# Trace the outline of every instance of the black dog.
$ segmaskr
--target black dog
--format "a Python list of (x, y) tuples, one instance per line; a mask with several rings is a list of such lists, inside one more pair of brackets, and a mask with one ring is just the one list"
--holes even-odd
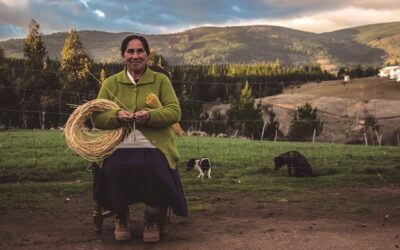
[(297, 151), (288, 151), (288, 152), (281, 154), (274, 158), (275, 165), (275, 169), (276, 171), (286, 164), (287, 164), (288, 170), (288, 176), (301, 177), (313, 176), (313, 172), (312, 168), (305, 157), (300, 153)]
[(198, 178), (202, 178), (206, 177), (210, 179), (211, 179), (211, 164), (209, 158), (202, 158), (198, 160), (197, 160), (193, 158), (189, 160), (186, 165), (186, 170), (196, 169), (199, 171), (199, 175)]

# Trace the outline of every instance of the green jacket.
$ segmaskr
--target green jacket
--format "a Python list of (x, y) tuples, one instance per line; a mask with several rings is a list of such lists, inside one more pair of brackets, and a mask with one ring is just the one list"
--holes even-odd
[[(170, 125), (176, 123), (180, 120), (181, 112), (177, 97), (170, 81), (164, 74), (153, 71), (147, 68), (136, 86), (130, 81), (125, 68), (124, 70), (106, 79), (103, 83), (98, 95), (97, 99), (107, 99), (116, 103), (121, 109), (125, 109), (134, 112), (145, 109), (149, 111), (150, 116), (148, 122), (144, 125), (137, 127), (152, 144), (162, 151), (168, 161), (170, 168), (175, 168), (180, 158), (175, 142), (175, 134)], [(99, 129), (114, 129), (122, 127), (117, 118), (118, 109), (110, 111), (94, 114), (92, 120), (94, 126)], [(155, 109), (145, 103), (146, 97), (151, 93), (157, 95), (163, 106)]]

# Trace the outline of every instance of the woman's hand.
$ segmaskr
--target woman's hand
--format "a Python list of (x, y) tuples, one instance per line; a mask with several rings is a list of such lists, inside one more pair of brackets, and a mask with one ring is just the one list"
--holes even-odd
[(133, 122), (135, 117), (135, 114), (129, 111), (122, 109), (120, 111), (119, 109), (117, 116), (118, 116), (118, 120), (123, 124), (131, 122)]
[(145, 124), (149, 119), (149, 112), (145, 110), (140, 110), (142, 111), (139, 111), (135, 113), (134, 112), (134, 117), (135, 121), (139, 124)]

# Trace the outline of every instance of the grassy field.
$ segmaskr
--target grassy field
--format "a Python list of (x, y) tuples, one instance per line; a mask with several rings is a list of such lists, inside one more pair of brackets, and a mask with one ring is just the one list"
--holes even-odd
[[(321, 143), (305, 143), (258, 141), (231, 139), (188, 137), (183, 137), (176, 140), (181, 154), (180, 171), (185, 191), (188, 196), (189, 205), (194, 207), (198, 203), (196, 192), (200, 190), (215, 192), (227, 191), (232, 192), (256, 192), (272, 194), (282, 192), (296, 192), (306, 189), (316, 189), (340, 186), (378, 186), (398, 182), (400, 178), (400, 160), (399, 147), (368, 147), (360, 145), (349, 145)], [(39, 207), (47, 206), (56, 201), (68, 197), (91, 194), (91, 173), (88, 169), (90, 164), (69, 150), (65, 143), (63, 135), (60, 131), (36, 131), (0, 132), (0, 209)], [(273, 171), (273, 159), (276, 155), (290, 150), (298, 150), (307, 157), (318, 177), (310, 178), (292, 178), (286, 177), (286, 167), (278, 172)], [(210, 158), (213, 167), (211, 180), (198, 180), (196, 172), (184, 171), (184, 162), (190, 158), (196, 158), (206, 156)]]
[(319, 96), (333, 96), (335, 97), (346, 98), (368, 100), (375, 99), (396, 100), (400, 100), (400, 83), (392, 81), (386, 78), (372, 77), (367, 78), (360, 78), (352, 79), (345, 86), (342, 84), (343, 80), (330, 81), (326, 81), (320, 84), (314, 83), (302, 85), (300, 88), (289, 89), (285, 90), (285, 93), (307, 94)]

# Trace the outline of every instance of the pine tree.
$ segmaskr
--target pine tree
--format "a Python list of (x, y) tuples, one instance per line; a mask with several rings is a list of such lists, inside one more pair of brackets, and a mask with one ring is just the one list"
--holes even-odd
[(213, 64), (209, 66), (208, 71), (208, 76), (210, 76), (215, 79), (218, 75), (217, 69), (217, 65)]
[[(181, 120), (184, 121), (189, 121), (193, 120), (193, 106), (191, 102), (190, 97), (187, 91), (186, 86), (187, 85), (183, 85), (182, 91), (179, 97), (179, 101), (181, 109)], [(184, 129), (188, 129), (190, 126), (190, 124), (185, 122), (181, 125), (183, 125)]]
[[(25, 60), (26, 74), (23, 84), (23, 90), (20, 91), (21, 101), (21, 110), (38, 109), (40, 105), (40, 100), (45, 93), (28, 90), (26, 89), (46, 89), (46, 84), (43, 69), (44, 62), (46, 54), (46, 48), (43, 41), (42, 36), (39, 31), (40, 26), (33, 18), (29, 25), (29, 31), (24, 43), (23, 48)], [(39, 113), (39, 117), (35, 116), (35, 113), (22, 113), (23, 128), (32, 127), (38, 127), (41, 121), (43, 120)]]
[(190, 107), (192, 106), (189, 94), (188, 94), (186, 85), (183, 85), (182, 91), (180, 96), (179, 97), (179, 101), (181, 108), (182, 119), (187, 120), (189, 120), (193, 118), (192, 114)]
[(156, 53), (154, 48), (150, 48), (150, 53), (148, 57), (148, 65), (156, 65), (163, 68), (168, 67), (168, 63), (166, 59), (161, 55)]
[(75, 29), (71, 29), (69, 34), (65, 41), (64, 46), (61, 53), (61, 62), (60, 69), (62, 77), (62, 81), (63, 89), (78, 92), (78, 101), (80, 101), (80, 93), (84, 93), (88, 91), (87, 87), (89, 86), (88, 76), (89, 76), (92, 61), (85, 51), (83, 46), (81, 42)]
[(269, 113), (269, 122), (266, 127), (265, 130), (265, 138), (274, 139), (275, 137), (276, 132), (278, 136), (282, 136), (282, 133), (279, 128), (280, 124), (279, 123), (276, 119), (276, 114), (275, 114), (272, 109)]
[(337, 75), (338, 78), (343, 79), (345, 75), (348, 75), (349, 73), (349, 69), (346, 67), (340, 67), (338, 72)]
[(155, 49), (154, 48), (150, 48), (150, 54), (148, 56), (148, 65), (156, 65), (155, 53)]
[(194, 124), (198, 119), (199, 116), (201, 112), (201, 104), (197, 102), (193, 102), (192, 100), (191, 93), (188, 92), (187, 87), (186, 85), (183, 85), (181, 93), (179, 97), (179, 101), (181, 109), (181, 123), (184, 129), (187, 129), (191, 127), (193, 128), (195, 126)]
[(261, 131), (263, 127), (262, 112), (259, 104), (254, 105), (254, 99), (252, 96), (252, 90), (247, 80), (245, 85), (241, 91), (241, 96), (239, 102), (234, 103), (227, 113), (228, 117), (228, 122), (232, 129), (241, 131), (241, 134), (244, 136), (256, 139), (261, 137)]
[(282, 67), (280, 60), (277, 58), (275, 61), (275, 62), (272, 66), (273, 73), (277, 74), (281, 73)]
[(315, 129), (317, 137), (322, 131), (323, 129), (323, 122), (321, 122), (317, 116), (317, 108), (312, 108), (311, 104), (306, 103), (298, 107), (297, 111), (295, 114), (290, 126), (290, 131), (289, 133), (291, 138), (295, 140), (304, 141), (310, 139), (313, 135)]
[[(46, 127), (62, 126), (64, 123), (61, 119), (66, 117), (60, 114), (62, 113), (61, 106), (61, 92), (49, 92), (51, 93), (42, 92), (40, 98), (40, 104), (41, 118), (40, 123), (42, 130)], [(51, 60), (47, 55), (43, 64), (43, 73), (44, 81), (46, 85), (46, 89), (54, 90), (59, 89), (59, 80), (57, 76), (54, 72), (58, 70), (57, 64), (58, 62)], [(49, 112), (59, 113), (58, 116), (54, 114), (49, 114)]]
[[(11, 89), (3, 88), (3, 87), (8, 85), (9, 81), (8, 82), (8, 77), (4, 68), (3, 67), (5, 64), (5, 57), (4, 50), (0, 45), (0, 96), (2, 96), (2, 98), (0, 98), (0, 107), (4, 108), (8, 106), (7, 104), (11, 103), (14, 101), (15, 103), (15, 100), (9, 99), (10, 94), (8, 93), (13, 90)], [(4, 111), (0, 110), (0, 130), (5, 128), (7, 125), (8, 116), (8, 112), (4, 110)]]
[(4, 50), (0, 45), (0, 66), (2, 66), (4, 64), (5, 60), (5, 55)]
[(378, 120), (372, 115), (367, 112), (365, 112), (365, 116), (364, 125), (361, 131), (361, 132), (366, 134), (368, 142), (373, 144), (374, 146), (375, 144), (374, 135), (379, 132), (380, 128), (380, 125), (378, 124)]
[(161, 55), (158, 59), (157, 64), (157, 66), (162, 67), (162, 60)]
[(44, 59), (47, 52), (43, 41), (42, 36), (39, 32), (40, 25), (33, 19), (32, 19), (29, 26), (29, 33), (26, 39), (25, 39), (23, 48), (24, 52), (24, 56), (26, 59), (27, 64), (28, 68), (37, 70), (41, 70), (43, 66)]

